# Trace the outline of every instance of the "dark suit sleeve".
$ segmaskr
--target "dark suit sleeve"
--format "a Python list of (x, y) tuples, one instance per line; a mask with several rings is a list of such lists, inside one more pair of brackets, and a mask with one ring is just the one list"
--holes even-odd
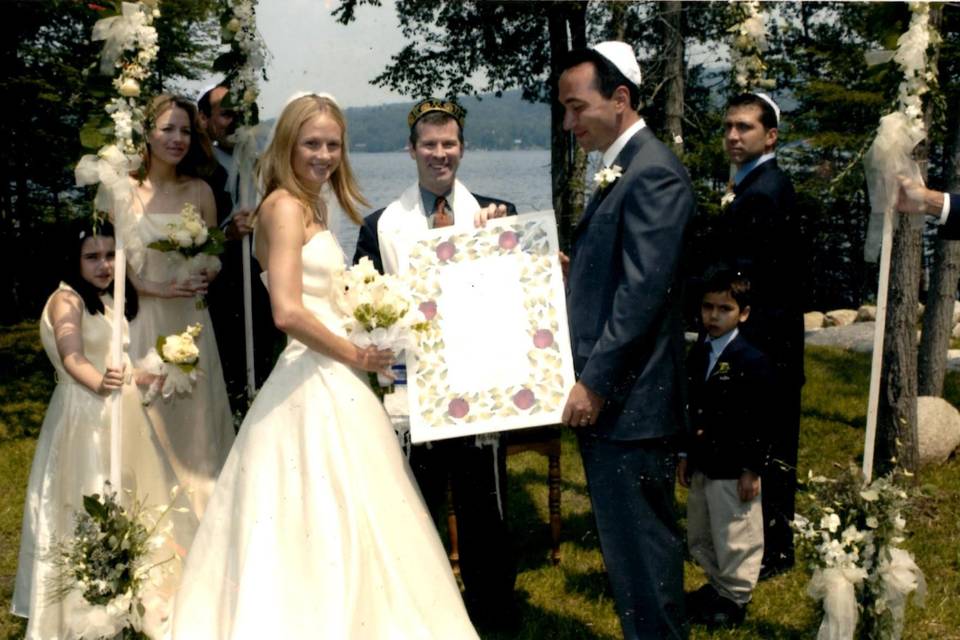
[(960, 240), (960, 194), (945, 194), (945, 197), (949, 197), (950, 201), (950, 210), (946, 221), (941, 227), (940, 234), (944, 239), (953, 240)]
[(620, 221), (622, 276), (615, 292), (610, 315), (580, 375), (580, 379), (590, 390), (604, 398), (610, 398), (616, 389), (625, 386), (627, 372), (636, 369), (637, 345), (639, 341), (653, 345), (664, 313), (667, 313), (682, 248), (685, 228), (694, 211), (693, 193), (680, 165), (653, 164), (642, 169), (638, 176), (630, 182), (622, 204)]
[(365, 218), (360, 228), (357, 245), (353, 258), (353, 264), (357, 264), (363, 257), (367, 257), (373, 262), (376, 269), (383, 274), (383, 267), (378, 238), (378, 222), (383, 210), (379, 210)]
[(741, 466), (762, 476), (770, 454), (771, 432), (778, 429), (771, 404), (772, 393), (770, 388), (773, 372), (767, 358), (758, 352), (754, 352), (745, 366), (745, 374), (739, 396), (735, 401), (743, 413), (739, 426), (739, 444), (737, 448), (741, 452)]

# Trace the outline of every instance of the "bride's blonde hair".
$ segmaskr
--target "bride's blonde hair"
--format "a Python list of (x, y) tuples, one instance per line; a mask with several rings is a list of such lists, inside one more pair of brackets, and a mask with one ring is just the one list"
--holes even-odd
[[(264, 190), (264, 199), (276, 189), (283, 188), (296, 198), (313, 219), (327, 227), (326, 208), (319, 193), (312, 192), (296, 175), (292, 167), (292, 158), (301, 127), (313, 117), (320, 114), (328, 115), (341, 129), (341, 156), (339, 165), (330, 177), (330, 182), (340, 205), (354, 223), (359, 224), (363, 222), (359, 210), (359, 205), (370, 207), (359, 188), (349, 163), (346, 120), (338, 105), (328, 97), (309, 94), (291, 101), (283, 110), (277, 122), (272, 140), (259, 161), (257, 169), (259, 181)], [(305, 218), (305, 224), (309, 224), (310, 218)]]

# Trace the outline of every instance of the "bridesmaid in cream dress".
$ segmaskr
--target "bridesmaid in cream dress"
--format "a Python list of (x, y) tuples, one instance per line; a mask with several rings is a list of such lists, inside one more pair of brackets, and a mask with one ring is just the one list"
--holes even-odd
[(265, 271), (275, 323), (289, 336), (288, 345), (250, 409), (223, 470), (188, 558), (175, 606), (173, 636), (175, 640), (230, 640), (276, 638), (469, 640), (476, 638), (445, 552), (385, 413), (360, 372), (384, 370), (393, 359), (392, 353), (354, 346), (345, 336), (345, 319), (334, 303), (336, 280), (344, 265), (344, 254), (326, 224), (320, 189), (329, 179), (343, 209), (354, 211), (357, 193), (347, 159), (344, 118), (336, 103), (326, 97), (307, 95), (290, 102), (281, 114), (273, 140), (261, 160), (261, 176), (268, 194), (258, 210), (256, 250)]
[[(147, 384), (150, 377), (135, 373), (125, 357), (124, 368), (108, 365), (113, 325), (120, 321), (126, 328), (125, 314), (116, 314), (108, 289), (113, 278), (114, 237), (109, 224), (101, 226), (95, 235), (90, 224), (73, 226), (65, 256), (64, 280), (45, 305), (40, 322), (40, 337), (45, 351), (54, 368), (57, 384), (42, 424), (27, 488), (12, 609), (13, 614), (29, 618), (26, 639), (75, 638), (69, 626), (70, 604), (52, 597), (52, 579), (58, 572), (46, 553), (50, 543), (73, 535), (74, 514), (83, 507), (82, 496), (102, 493), (110, 471), (110, 404), (115, 401), (122, 402), (122, 455), (119, 500), (128, 507), (130, 494), (150, 505), (165, 505), (176, 482), (146, 418), (133, 378)], [(199, 524), (191, 513), (169, 512), (172, 529), (166, 545), (158, 551), (158, 560), (185, 553)], [(172, 570), (153, 598), (147, 619), (152, 631), (164, 626), (178, 579), (177, 563), (167, 564)], [(136, 294), (130, 291), (125, 309), (127, 317), (137, 313)], [(177, 508), (185, 503), (178, 497)], [(120, 388), (119, 396), (110, 394)]]
[(216, 225), (216, 209), (212, 190), (197, 174), (212, 161), (196, 125), (196, 112), (192, 102), (169, 95), (160, 95), (152, 101), (147, 114), (147, 148), (145, 156), (145, 177), (135, 183), (134, 213), (135, 225), (129, 229), (117, 229), (124, 236), (132, 268), (130, 277), (140, 296), (141, 310), (131, 327), (131, 356), (135, 362), (149, 351), (159, 336), (182, 332), (188, 324), (200, 323), (204, 328), (198, 340), (200, 353), (198, 382), (190, 395), (155, 399), (147, 410), (163, 448), (182, 488), (187, 490), (196, 515), (201, 518), (219, 472), (234, 439), (234, 428), (209, 311), (197, 304), (215, 273), (202, 272), (186, 275), (181, 272), (186, 258), (176, 252), (162, 252), (146, 247), (152, 242), (166, 238), (169, 224), (176, 222), (184, 205), (193, 204), (210, 227)]

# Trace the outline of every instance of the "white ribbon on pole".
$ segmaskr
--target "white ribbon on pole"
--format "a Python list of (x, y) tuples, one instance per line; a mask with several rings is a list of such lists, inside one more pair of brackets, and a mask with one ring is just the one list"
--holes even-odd
[(817, 640), (853, 640), (858, 618), (858, 604), (856, 596), (856, 588), (867, 576), (866, 570), (858, 567), (844, 568), (830, 567), (816, 569), (807, 587), (807, 594), (816, 601), (822, 601), (824, 615), (816, 636)]
[[(257, 191), (254, 172), (257, 155), (257, 126), (245, 126), (239, 128), (234, 135), (235, 144), (233, 151), (234, 160), (228, 179), (228, 187), (236, 186), (236, 208), (252, 210), (256, 207)], [(242, 266), (246, 369), (247, 383), (247, 396), (249, 400), (253, 399), (256, 388), (252, 310), (252, 294), (251, 235), (242, 238)]]

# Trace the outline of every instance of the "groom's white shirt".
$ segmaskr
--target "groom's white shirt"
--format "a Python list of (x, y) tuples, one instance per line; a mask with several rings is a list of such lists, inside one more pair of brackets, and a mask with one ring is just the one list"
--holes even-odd
[[(416, 240), (429, 228), (427, 214), (424, 210), (419, 183), (415, 181), (400, 197), (389, 204), (381, 215), (378, 224), (378, 241), (384, 272), (388, 274), (401, 273), (407, 269), (409, 252)], [(455, 180), (449, 201), (454, 213), (454, 228), (469, 229), (473, 227), (474, 214), (480, 209), (479, 203), (459, 180)]]

